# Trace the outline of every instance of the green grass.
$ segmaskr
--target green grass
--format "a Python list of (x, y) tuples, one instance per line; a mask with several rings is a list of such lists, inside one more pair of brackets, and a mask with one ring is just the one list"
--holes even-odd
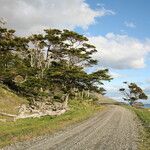
[(140, 141), (141, 141), (139, 149), (142, 150), (150, 150), (150, 109), (142, 109), (138, 108), (128, 107), (128, 108), (133, 110), (137, 115), (142, 122), (144, 129), (145, 130), (141, 132), (141, 137)]
[(135, 112), (142, 122), (144, 127), (144, 131), (142, 133), (141, 138), (142, 136), (142, 141), (140, 146), (140, 150), (150, 150), (150, 110), (149, 112), (150, 108), (149, 110), (147, 109), (135, 109), (134, 107), (134, 110)]
[(0, 147), (3, 147), (12, 143), (14, 143), (18, 141), (22, 141), (31, 139), (38, 136), (47, 134), (52, 133), (61, 129), (62, 129), (67, 126), (76, 122), (78, 122), (85, 119), (89, 117), (96, 112), (102, 109), (104, 107), (97, 106), (91, 103), (87, 102), (84, 101), (84, 102), (72, 100), (69, 104), (70, 108), (70, 110), (64, 114), (60, 116), (55, 117), (47, 116), (39, 118), (34, 118), (22, 119), (18, 120), (15, 122), (0, 122)]

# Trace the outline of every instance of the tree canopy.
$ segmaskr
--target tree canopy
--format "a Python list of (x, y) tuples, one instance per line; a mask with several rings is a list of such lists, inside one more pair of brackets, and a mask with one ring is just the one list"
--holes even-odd
[(129, 83), (129, 84), (126, 82), (122, 82), (127, 85), (127, 89), (125, 88), (120, 88), (119, 91), (124, 95), (123, 99), (126, 101), (128, 101), (131, 106), (136, 100), (141, 99), (145, 100), (149, 98), (148, 97), (144, 92), (138, 85), (134, 83)]
[(70, 95), (74, 91), (90, 90), (96, 92), (103, 94), (105, 90), (102, 86), (104, 81), (108, 81), (112, 80), (108, 69), (99, 70), (95, 72), (88, 74), (85, 70), (86, 67), (91, 67), (97, 64), (97, 60), (92, 58), (93, 53), (97, 52), (95, 46), (90, 44), (88, 39), (84, 36), (77, 33), (73, 31), (66, 30), (50, 29), (45, 29), (43, 34), (34, 34), (28, 37), (20, 37), (15, 35), (15, 30), (8, 29), (0, 25), (0, 65), (1, 69), (0, 76), (0, 82), (7, 85), (12, 89), (19, 93), (29, 97), (38, 97), (41, 95), (53, 95), (58, 89), (62, 93)]

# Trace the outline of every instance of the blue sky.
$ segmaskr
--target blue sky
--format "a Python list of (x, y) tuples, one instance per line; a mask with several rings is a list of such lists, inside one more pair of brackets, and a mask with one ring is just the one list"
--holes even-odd
[(93, 57), (99, 61), (99, 65), (89, 70), (90, 71), (102, 68), (109, 68), (111, 74), (115, 79), (109, 83), (105, 83), (105, 87), (107, 90), (107, 96), (120, 100), (121, 96), (118, 90), (122, 85), (122, 81), (135, 82), (142, 87), (150, 97), (150, 29), (149, 31), (150, 23), (150, 0), (60, 0), (12, 0), (0, 0), (0, 18), (3, 18), (7, 22), (7, 26), (10, 28), (16, 29), (16, 34), (23, 36), (28, 35), (34, 33), (40, 33), (43, 29), (48, 28), (56, 28), (63, 29), (65, 28), (76, 31), (87, 36), (92, 44), (96, 45), (98, 52)]
[[(88, 28), (87, 32), (92, 36), (97, 36), (101, 35), (104, 36), (108, 33), (111, 33), (124, 35), (124, 34), (129, 36), (140, 40), (141, 41), (145, 41), (145, 39), (149, 39), (150, 37), (150, 29), (149, 31), (150, 23), (150, 1), (146, 0), (114, 0), (89, 0), (85, 1), (90, 5), (90, 7), (97, 10), (98, 9), (102, 7), (106, 9), (112, 10), (115, 14), (96, 19), (96, 23)], [(124, 81), (135, 82), (139, 85), (144, 89), (146, 89), (147, 94), (150, 94), (149, 90), (150, 84), (150, 63), (149, 54), (146, 55), (144, 59), (145, 63), (145, 67), (139, 68), (137, 69), (133, 68), (119, 69), (109, 68), (112, 72), (116, 73), (120, 77), (117, 77), (110, 83), (105, 83), (108, 90), (108, 91), (107, 95), (111, 97), (118, 97), (120, 100), (120, 93), (115, 89), (121, 87), (122, 82)], [(86, 32), (85, 31), (80, 29), (81, 30), (75, 29), (78, 31), (82, 33)], [(128, 52), (131, 49), (127, 49)], [(114, 91), (112, 89), (115, 87)], [(111, 87), (110, 86), (111, 83)]]
[[(150, 24), (150, 20), (148, 19), (150, 14), (149, 15), (150, 7), (150, 1), (146, 0), (122, 0), (87, 0), (87, 3), (94, 9), (99, 9), (99, 7), (105, 7), (108, 9), (112, 10), (117, 14), (113, 16), (109, 16), (102, 18), (97, 19), (98, 24), (93, 26), (89, 29), (89, 33), (90, 31), (94, 34), (101, 34), (103, 35), (109, 32), (120, 33), (122, 33), (121, 30), (124, 30), (128, 35), (140, 38), (140, 39), (147, 38), (149, 37), (150, 33), (149, 28)], [(132, 22), (135, 24), (136, 28), (129, 28), (124, 26), (124, 22), (128, 21), (126, 22)]]

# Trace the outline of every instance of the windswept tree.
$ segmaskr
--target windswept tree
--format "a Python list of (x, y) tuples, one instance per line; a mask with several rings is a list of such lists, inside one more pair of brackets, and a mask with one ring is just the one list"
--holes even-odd
[(57, 86), (57, 85), (63, 89), (63, 91), (68, 93), (67, 96), (73, 89), (77, 89), (81, 91), (86, 89), (87, 90), (95, 90), (100, 92), (104, 91), (103, 89), (96, 85), (102, 85), (102, 81), (105, 80), (111, 80), (111, 78), (108, 74), (108, 70), (101, 70), (91, 74), (87, 74), (84, 70), (85, 67), (89, 67), (97, 64), (97, 60), (93, 59), (92, 56), (93, 53), (97, 52), (95, 46), (91, 45), (86, 37), (75, 32), (67, 30), (63, 30), (63, 31), (56, 29), (47, 29), (43, 31), (46, 33), (44, 34), (36, 34), (29, 37), (30, 44), (33, 45), (28, 50), (28, 54), (30, 61), (30, 66), (35, 68), (39, 70), (39, 78), (47, 79), (47, 81), (49, 81), (51, 87)]
[(112, 79), (109, 74), (109, 70), (107, 69), (99, 70), (95, 72), (88, 74), (84, 68), (93, 66), (97, 64), (97, 60), (93, 59), (92, 55), (97, 52), (95, 46), (90, 44), (89, 40), (84, 36), (72, 31), (67, 30), (49, 29), (44, 30), (44, 34), (34, 34), (28, 37), (20, 37), (15, 35), (15, 31), (6, 28), (0, 25), (0, 65), (1, 69), (0, 76), (0, 81), (8, 85), (8, 82), (11, 88), (19, 93), (29, 97), (32, 99), (41, 99), (45, 100), (48, 95), (52, 101), (54, 97), (59, 97), (55, 94), (58, 93), (60, 98), (68, 100), (69, 96), (72, 97), (76, 95), (81, 95), (86, 91), (93, 91), (104, 95), (105, 89), (102, 88), (103, 81), (109, 81)]
[(135, 101), (136, 101), (140, 99), (145, 100), (149, 99), (148, 98), (148, 97), (144, 92), (137, 84), (133, 83), (122, 82), (126, 85), (127, 85), (127, 88), (120, 88), (119, 91), (124, 95), (123, 99), (126, 101), (128, 101), (131, 106)]
[(67, 30), (63, 30), (61, 38), (63, 42), (65, 47), (64, 46), (65, 57), (67, 61), (69, 66), (79, 66), (83, 67), (95, 65), (97, 64), (97, 60), (93, 59), (92, 58), (92, 54), (96, 52), (97, 52), (96, 47), (93, 45), (89, 44), (89, 40), (84, 36), (72, 31)]

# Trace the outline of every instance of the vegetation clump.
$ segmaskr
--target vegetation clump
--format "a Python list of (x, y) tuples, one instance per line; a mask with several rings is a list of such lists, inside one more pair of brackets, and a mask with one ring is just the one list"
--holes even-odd
[(93, 59), (92, 55), (97, 52), (97, 51), (94, 45), (91, 45), (86, 37), (75, 32), (67, 30), (62, 31), (57, 29), (45, 29), (43, 34), (34, 34), (28, 37), (20, 37), (15, 35), (15, 30), (7, 29), (4, 25), (0, 25), (0, 66), (1, 70), (0, 75), (0, 82), (8, 87), (18, 94), (25, 96), (29, 101), (30, 105), (33, 105), (37, 102), (44, 102), (44, 103), (56, 101), (64, 102), (67, 107), (68, 99), (76, 99), (79, 95), (82, 97), (92, 91), (97, 93), (104, 94), (106, 90), (100, 85), (104, 85), (102, 81), (109, 81), (113, 78), (109, 75), (109, 70), (107, 69), (98, 70), (92, 73), (88, 73), (84, 70), (88, 67), (91, 67), (97, 64), (97, 60)]
[(133, 83), (129, 83), (129, 84), (126, 82), (123, 83), (127, 85), (127, 89), (125, 88), (120, 88), (119, 91), (124, 95), (123, 100), (128, 101), (130, 105), (133, 105), (136, 101), (140, 99), (147, 100), (148, 98), (148, 97), (144, 92), (137, 84)]

